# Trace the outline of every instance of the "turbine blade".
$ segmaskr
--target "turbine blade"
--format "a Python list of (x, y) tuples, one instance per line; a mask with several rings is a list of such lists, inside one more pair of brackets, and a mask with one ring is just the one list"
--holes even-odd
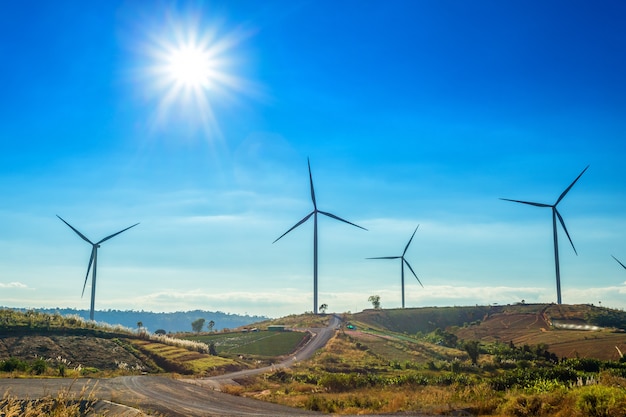
[(422, 287), (423, 289), (423, 285), (415, 273), (413, 269), (406, 259), (403, 258), (403, 262), (408, 266), (410, 270), (413, 274)]
[(611, 255), (613, 258), (614, 259), (625, 269), (626, 269), (626, 265), (625, 265), (612, 255)]
[(568, 232), (563, 219), (562, 217), (556, 208), (555, 206), (553, 209), (555, 212), (567, 236), (570, 242), (573, 249), (577, 256), (577, 252), (575, 248), (571, 238)]
[(419, 223), (415, 230), (413, 234), (407, 244), (404, 250), (403, 255), (403, 257), (406, 253), (413, 238), (419, 226)]
[(559, 203), (574, 185), (589, 167), (589, 165), (588, 165), (569, 186), (564, 192), (560, 195), (555, 204), (555, 206)]
[(353, 223), (339, 217), (330, 213), (318, 210), (318, 212), (329, 217), (336, 219), (359, 228), (367, 231), (367, 229), (357, 225)]
[(308, 220), (315, 212), (314, 210), (313, 212), (312, 212), (306, 216), (292, 227), (274, 241), (271, 243), (275, 243), (287, 234)]
[(385, 257), (374, 257), (364, 258), (367, 259), (397, 259), (402, 257), (400, 256), (387, 256)]
[(64, 219), (57, 215), (58, 218), (62, 221), (68, 226), (77, 234), (84, 240), (89, 243), (93, 245), (93, 241), (92, 243), (88, 238), (75, 228), (67, 222)]
[(520, 203), (534, 206), (541, 207), (552, 207), (551, 205), (540, 203), (524, 201), (509, 199), (504, 198), (500, 198), (500, 200), (501, 200)]
[(81, 295), (81, 299), (83, 297), (91, 267), (93, 262), (96, 249), (96, 245), (93, 245), (90, 258), (86, 275), (83, 288)]
[(106, 237), (100, 240), (97, 244), (103, 243), (103, 242), (108, 240), (120, 234), (129, 229), (138, 225), (140, 223), (137, 223), (124, 229), (120, 231)]
[(309, 158), (307, 158), (308, 168), (309, 172), (310, 182), (311, 196), (313, 204), (315, 209), (317, 209), (314, 188), (311, 171), (310, 162)]

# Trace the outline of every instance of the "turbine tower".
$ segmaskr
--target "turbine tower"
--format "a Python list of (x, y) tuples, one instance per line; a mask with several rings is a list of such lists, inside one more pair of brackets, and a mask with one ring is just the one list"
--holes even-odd
[(410, 239), (406, 245), (402, 255), (398, 256), (373, 257), (365, 259), (401, 259), (401, 280), (402, 302), (402, 308), (405, 308), (405, 299), (404, 282), (405, 284), (404, 277), (404, 265), (406, 264), (417, 280), (419, 284), (423, 287), (423, 285), (415, 273), (409, 262), (405, 259), (405, 255), (419, 226), (418, 224)]
[(92, 245), (92, 249), (81, 297), (83, 297), (86, 286), (90, 270), (93, 264), (91, 291), (90, 320), (94, 321), (95, 294), (96, 286), (97, 253), (100, 244), (106, 241), (139, 224), (139, 222), (122, 230), (106, 237), (95, 243), (90, 240), (84, 235), (58, 215), (56, 216), (73, 230), (80, 237), (87, 242)]
[(612, 255), (611, 255), (613, 258), (614, 259), (625, 269), (626, 269), (626, 265), (625, 265)]
[(318, 209), (317, 207), (313, 183), (309, 159), (307, 159), (310, 183), (311, 197), (313, 204), (313, 211), (307, 215), (301, 220), (274, 241), (273, 243), (275, 243), (290, 232), (308, 220), (312, 215), (314, 222), (313, 251), (314, 265), (314, 299), (313, 310), (314, 314), (318, 314), (318, 236), (318, 213), (343, 222), (364, 230), (368, 230), (335, 215)]
[(575, 253), (577, 253), (570, 236), (567, 230), (563, 219), (561, 215), (557, 210), (557, 206), (574, 185), (589, 167), (589, 164), (578, 176), (561, 194), (554, 204), (548, 204), (524, 201), (501, 198), (502, 200), (520, 203), (540, 207), (547, 207), (551, 208), (552, 212), (553, 234), (556, 278), (557, 300), (557, 304), (562, 304), (561, 292), (560, 273), (558, 245), (557, 218), (566, 234)]

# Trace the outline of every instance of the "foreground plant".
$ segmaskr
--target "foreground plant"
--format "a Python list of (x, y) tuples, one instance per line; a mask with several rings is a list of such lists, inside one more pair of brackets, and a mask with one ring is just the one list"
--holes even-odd
[(93, 408), (96, 402), (95, 393), (95, 384), (91, 389), (87, 383), (78, 394), (72, 392), (73, 383), (69, 387), (64, 388), (57, 392), (55, 396), (49, 395), (45, 397), (36, 399), (21, 399), (7, 391), (0, 401), (0, 416), (5, 417), (38, 417), (42, 416), (61, 417), (82, 417), (88, 415), (98, 417), (93, 412)]

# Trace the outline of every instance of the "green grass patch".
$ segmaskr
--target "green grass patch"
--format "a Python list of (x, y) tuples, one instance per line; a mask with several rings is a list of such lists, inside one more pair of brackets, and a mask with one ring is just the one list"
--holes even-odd
[(231, 354), (254, 355), (268, 357), (273, 357), (286, 355), (294, 351), (299, 344), (303, 341), (307, 334), (302, 332), (280, 332), (258, 331), (260, 332), (238, 333), (221, 333), (193, 336), (188, 337), (189, 340), (200, 341), (208, 344), (213, 343), (218, 354)]

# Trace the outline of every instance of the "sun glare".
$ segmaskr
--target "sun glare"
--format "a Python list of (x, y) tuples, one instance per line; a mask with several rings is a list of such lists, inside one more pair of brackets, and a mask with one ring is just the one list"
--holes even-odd
[(260, 92), (255, 85), (236, 74), (242, 71), (240, 45), (250, 36), (250, 32), (243, 31), (238, 27), (231, 31), (224, 31), (223, 25), (216, 22), (205, 21), (199, 13), (192, 13), (183, 16), (168, 12), (165, 21), (144, 28), (146, 36), (139, 43), (140, 53), (147, 59), (136, 74), (138, 79), (145, 88), (146, 95), (155, 105), (151, 126), (158, 130), (183, 127), (193, 133), (200, 127), (208, 137), (216, 138), (221, 135), (215, 112), (218, 107), (237, 98), (239, 94), (256, 95)]
[(212, 79), (214, 75), (214, 70), (212, 67), (212, 61), (208, 51), (204, 51), (196, 46), (188, 46), (171, 52), (169, 63), (167, 70), (174, 81), (191, 88), (210, 88)]

